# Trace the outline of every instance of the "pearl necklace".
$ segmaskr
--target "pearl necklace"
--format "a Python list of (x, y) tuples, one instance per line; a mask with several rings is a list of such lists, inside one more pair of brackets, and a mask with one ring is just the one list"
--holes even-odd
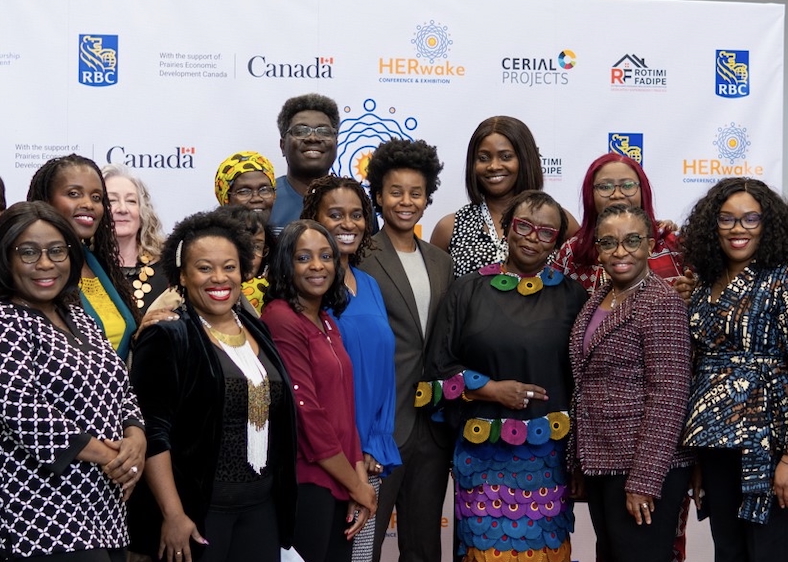
[(198, 316), (204, 327), (220, 342), (235, 348), (243, 346), (246, 342), (246, 336), (241, 323), (235, 311), (232, 311), (234, 319), (240, 330), (240, 334), (225, 334), (214, 329), (208, 321), (198, 314)]

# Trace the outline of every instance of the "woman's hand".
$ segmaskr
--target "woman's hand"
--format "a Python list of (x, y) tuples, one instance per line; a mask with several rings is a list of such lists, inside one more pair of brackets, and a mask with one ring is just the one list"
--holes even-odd
[(171, 562), (192, 562), (192, 558), (190, 546), (190, 539), (201, 544), (208, 545), (208, 543), (199, 533), (193, 521), (182, 512), (179, 514), (164, 518), (161, 529), (160, 545), (158, 554), (159, 558)]
[(702, 487), (702, 472), (699, 464), (696, 464), (693, 468), (693, 470), (690, 481), (691, 489), (691, 495), (694, 501), (695, 507), (699, 512), (702, 508), (702, 500), (705, 493)]
[(662, 220), (658, 222), (658, 231), (660, 234), (664, 233), (668, 233), (677, 232), (679, 229), (678, 225), (674, 222), (670, 220)]
[(495, 400), (509, 409), (518, 410), (525, 409), (531, 400), (538, 400), (547, 401), (548, 397), (545, 389), (536, 385), (523, 383), (512, 380), (504, 380), (500, 381), (491, 381), (486, 384), (484, 388), (493, 384), (495, 396)]
[(651, 514), (654, 510), (654, 501), (653, 497), (644, 495), (627, 492), (626, 495), (626, 506), (627, 510), (633, 517), (638, 525), (642, 525), (644, 522), (648, 525), (652, 523)]
[(384, 467), (370, 454), (364, 453), (364, 463), (367, 474), (372, 475), (378, 475), (382, 473)]
[(121, 486), (123, 491), (123, 501), (127, 501), (134, 487), (141, 477), (145, 462), (146, 438), (143, 430), (134, 426), (124, 429), (124, 438), (118, 441), (104, 440), (105, 444), (119, 453), (113, 460), (102, 467), (103, 471), (117, 484)]
[(371, 516), (369, 509), (352, 500), (349, 504), (346, 521), (352, 525), (345, 530), (345, 535), (348, 540), (352, 540), (361, 530)]
[(776, 467), (773, 486), (774, 486), (774, 492), (781, 508), (788, 506), (788, 455), (783, 455)]
[(360, 482), (360, 485), (354, 491), (349, 491), (352, 500), (369, 510), (369, 516), (374, 515), (377, 508), (377, 497), (374, 488), (367, 482)]
[(674, 288), (685, 302), (685, 303), (689, 304), (691, 296), (698, 282), (696, 275), (688, 268), (686, 268), (683, 275), (677, 278), (674, 284)]
[(162, 321), (173, 321), (179, 319), (179, 315), (172, 310), (163, 308), (152, 310), (148, 310), (141, 321), (138, 330), (134, 335), (134, 339), (138, 338), (142, 331), (149, 327)]
[(576, 468), (570, 478), (570, 498), (577, 500), (585, 499), (585, 489), (584, 476), (581, 470)]

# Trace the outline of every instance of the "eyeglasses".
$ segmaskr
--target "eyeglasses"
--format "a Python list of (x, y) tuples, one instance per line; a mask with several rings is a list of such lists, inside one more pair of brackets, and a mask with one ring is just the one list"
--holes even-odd
[(264, 199), (270, 199), (274, 197), (276, 190), (274, 187), (268, 186), (264, 186), (256, 189), (248, 188), (240, 188), (230, 193), (239, 200), (245, 201), (251, 199), (255, 194)]
[(615, 252), (619, 246), (623, 246), (624, 250), (631, 254), (639, 249), (643, 240), (648, 238), (648, 236), (636, 234), (631, 234), (626, 236), (622, 241), (610, 236), (607, 236), (596, 240), (596, 245), (601, 252), (606, 254)]
[(40, 248), (36, 246), (21, 246), (13, 248), (24, 264), (36, 264), (39, 260), (44, 252), (50, 261), (59, 263), (65, 261), (69, 256), (70, 245), (56, 245), (49, 248)]
[(319, 139), (332, 139), (337, 135), (337, 130), (332, 127), (326, 126), (311, 127), (306, 125), (295, 125), (286, 131), (286, 133), (291, 135), (294, 139), (303, 140), (314, 134)]
[(739, 218), (734, 217), (730, 215), (718, 215), (717, 222), (719, 229), (724, 230), (732, 230), (738, 222), (744, 229), (749, 230), (756, 229), (761, 223), (761, 215), (758, 213), (752, 212), (754, 213), (748, 213)]
[(518, 234), (522, 236), (527, 236), (535, 231), (538, 239), (540, 242), (549, 243), (554, 242), (557, 238), (560, 230), (550, 227), (535, 225), (527, 220), (515, 217), (512, 220), (512, 229)]
[(608, 198), (612, 196), (617, 187), (623, 195), (627, 197), (634, 195), (638, 190), (641, 184), (637, 181), (631, 180), (626, 180), (617, 184), (612, 182), (596, 184), (593, 187), (601, 197)]
[(263, 257), (267, 256), (268, 252), (268, 247), (263, 243), (254, 243), (252, 249), (253, 247), (253, 253), (258, 257)]

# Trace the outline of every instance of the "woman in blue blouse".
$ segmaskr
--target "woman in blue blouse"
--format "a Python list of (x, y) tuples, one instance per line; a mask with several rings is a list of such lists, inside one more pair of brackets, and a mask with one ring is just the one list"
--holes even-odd
[[(349, 296), (349, 306), (336, 321), (353, 366), (356, 415), (356, 421), (370, 483), (378, 490), (381, 477), (387, 476), (393, 468), (401, 464), (400, 454), (393, 437), (395, 398), (394, 354), (395, 342), (378, 284), (371, 276), (355, 268), (370, 243), (372, 226), (371, 203), (361, 185), (355, 179), (327, 176), (312, 182), (305, 198), (301, 218), (319, 221), (332, 234), (340, 250), (340, 257), (345, 273), (345, 283)], [(353, 562), (371, 561), (375, 525), (373, 516), (354, 540)]]

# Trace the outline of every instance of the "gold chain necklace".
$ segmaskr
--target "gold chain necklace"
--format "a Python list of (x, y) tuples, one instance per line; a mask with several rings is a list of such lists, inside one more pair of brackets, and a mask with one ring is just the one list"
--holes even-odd
[(611, 305), (611, 309), (615, 309), (617, 305), (617, 298), (626, 294), (642, 286), (645, 282), (648, 276), (648, 272), (646, 275), (638, 281), (629, 287), (617, 294), (615, 287), (611, 287), (612, 297)]
[(220, 332), (212, 327), (210, 323), (201, 316), (197, 315), (204, 327), (219, 341), (231, 347), (242, 347), (246, 342), (246, 336), (239, 318), (234, 311), (232, 313), (236, 323), (240, 330), (240, 334), (228, 334)]

